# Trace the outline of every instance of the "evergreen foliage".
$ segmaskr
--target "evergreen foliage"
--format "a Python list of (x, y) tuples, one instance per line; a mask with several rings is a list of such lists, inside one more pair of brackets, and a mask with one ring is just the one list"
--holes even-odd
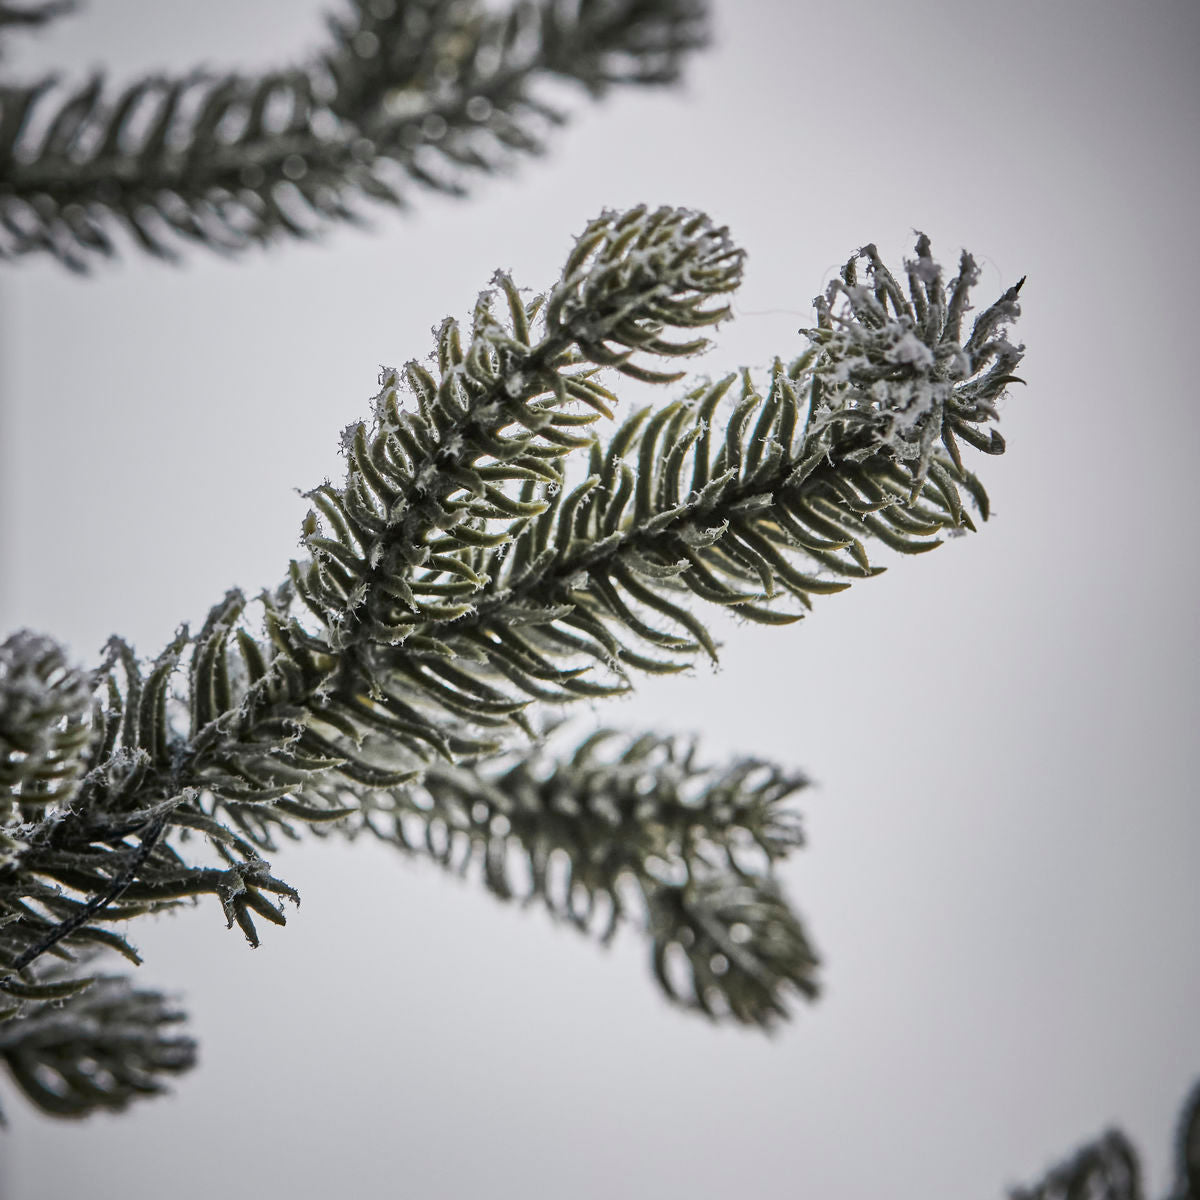
[[(352, 0), (345, 15), (329, 19), (327, 46), (305, 63), (255, 76), (197, 71), (181, 76), (151, 75), (113, 90), (100, 74), (64, 93), (54, 77), (0, 86), (0, 259), (44, 251), (77, 272), (115, 251), (114, 231), (121, 228), (143, 251), (174, 258), (180, 244), (197, 244), (225, 254), (281, 238), (314, 236), (330, 222), (362, 222), (365, 202), (403, 208), (412, 187), (465, 196), (470, 181), (544, 149), (546, 130), (565, 121), (565, 112), (546, 90), (547, 81), (565, 81), (598, 98), (617, 85), (661, 85), (677, 80), (683, 58), (707, 40), (701, 0), (520, 0), (502, 14), (460, 0)], [(6, 25), (40, 24), (73, 6), (50, 3), (22, 9), (0, 5), (0, 36)]]
[[(501, 271), (478, 299), (469, 329), (443, 321), (431, 360), (383, 370), (371, 415), (342, 432), (346, 479), (315, 486), (288, 579), (252, 600), (234, 590), (150, 663), (114, 637), (96, 670), (78, 669), (51, 638), (23, 630), (0, 645), (0, 1055), (28, 1099), (52, 1116), (81, 1116), (157, 1093), (196, 1058), (173, 1002), (90, 966), (108, 951), (141, 961), (121, 931), (131, 918), (211, 896), (252, 946), (298, 896), (263, 857), (306, 829), (323, 836), (375, 836), (606, 940), (625, 922), (641, 926), (660, 987), (671, 1000), (712, 1017), (767, 1028), (818, 992), (817, 955), (774, 870), (803, 840), (790, 800), (806, 779), (754, 758), (709, 766), (694, 743), (656, 734), (595, 733), (573, 746), (559, 728), (562, 705), (626, 692), (641, 673), (675, 673), (719, 652), (701, 613), (714, 604), (760, 624), (792, 624), (821, 596), (877, 574), (870, 546), (920, 555), (988, 517), (986, 490), (964, 462), (963, 447), (998, 455), (997, 408), (1022, 354), (1004, 333), (1018, 315), (1019, 282), (963, 329), (978, 271), (967, 253), (947, 284), (924, 235), (898, 275), (866, 245), (819, 298), (806, 345), (760, 374), (747, 370), (684, 384), (675, 399), (618, 416), (620, 378), (671, 386), (685, 377), (671, 363), (708, 347), (701, 331), (726, 319), (745, 257), (724, 229), (688, 209), (605, 211), (578, 236), (556, 283), (530, 299)], [(118, 228), (146, 252), (170, 259), (186, 241), (225, 253), (361, 218), (363, 201), (403, 206), (408, 185), (463, 195), (468, 181), (542, 149), (545, 130), (565, 117), (542, 93), (546, 78), (568, 79), (597, 97), (616, 84), (667, 84), (706, 37), (700, 0), (520, 0), (505, 14), (455, 0), (354, 0), (311, 62), (262, 75), (147, 76), (113, 92), (100, 76), (64, 96), (53, 79), (0, 87), (0, 258), (45, 252), (77, 272), (115, 251)], [(1013, 1200), (1141, 1199), (1138, 1159), (1122, 1134), (1109, 1132)], [(1181, 1116), (1173, 1200), (1200, 1200), (1200, 1091)], [(74, 7), (70, 0), (0, 7), (0, 31), (42, 25)]]
[[(968, 254), (948, 285), (922, 236), (902, 286), (868, 246), (821, 298), (808, 349), (758, 382), (748, 371), (694, 384), (678, 399), (615, 419), (618, 398), (598, 373), (669, 385), (682, 375), (662, 367), (707, 345), (698, 331), (725, 318), (744, 258), (726, 231), (694, 211), (640, 208), (596, 218), (576, 240), (557, 284), (527, 300), (504, 273), (479, 298), (469, 333), (449, 319), (438, 329), (434, 370), (416, 362), (384, 371), (371, 418), (343, 431), (346, 481), (312, 489), (299, 560), (282, 586), (259, 597), (261, 632), (238, 591), (225, 596), (195, 635), (186, 629), (150, 664), (115, 637), (100, 668), (87, 677), (42, 636), (17, 633), (0, 651), (0, 715), (7, 861), (0, 879), (0, 988), (12, 999), (14, 1028), (38, 1029), (18, 1008), (89, 993), (87, 974), (46, 973), (44, 964), (106, 947), (138, 961), (119, 929), (131, 917), (211, 894), (252, 945), (297, 894), (263, 858), (302, 825), (381, 836), (463, 871), (477, 861), (493, 894), (541, 899), (554, 914), (608, 938), (632, 914), (644, 925), (659, 983), (676, 1002), (743, 1023), (767, 1025), (786, 1014), (789, 997), (816, 995), (816, 954), (772, 873), (801, 837), (783, 803), (803, 782), (755, 760), (708, 769), (689, 746), (655, 737), (592, 738), (574, 750), (539, 744), (541, 708), (625, 692), (639, 672), (677, 672), (718, 650), (694, 602), (729, 606), (750, 621), (787, 625), (821, 595), (877, 573), (865, 549), (872, 540), (914, 554), (974, 525), (963, 498), (986, 517), (986, 493), (962, 462), (958, 441), (997, 454), (996, 407), (1021, 353), (1002, 333), (1018, 313), (1015, 286), (961, 332), (976, 267)], [(122, 1103), (140, 1090), (116, 1080), (91, 1092), (58, 1068), (60, 1057), (40, 1060), (39, 1086), (59, 1096), (58, 1109)], [(138, 998), (135, 1008), (157, 1031), (162, 1009)]]
[[(1145, 1194), (1137, 1154), (1127, 1137), (1118, 1130), (1110, 1130), (1094, 1142), (1084, 1146), (1062, 1163), (1050, 1170), (1040, 1182), (1028, 1189), (1014, 1189), (1009, 1200), (1144, 1200)], [(1182, 1106), (1176, 1139), (1171, 1190), (1163, 1200), (1197, 1200), (1200, 1196), (1200, 1085), (1196, 1085)]]
[[(195, 1042), (187, 1036), (171, 1034), (169, 1027), (185, 1017), (157, 992), (135, 990), (127, 979), (98, 975), (89, 988), (66, 997), (27, 1003), (19, 1021), (0, 1018), (0, 1054), (19, 1086), (46, 1114), (74, 1118), (101, 1109), (121, 1109), (132, 1097), (156, 1095), (164, 1090), (164, 1080), (195, 1065)], [(52, 987), (56, 972), (46, 972), (45, 982)]]
[(484, 884), (498, 898), (542, 902), (554, 916), (608, 941), (631, 912), (643, 916), (657, 978), (669, 998), (713, 1016), (728, 1013), (743, 1023), (765, 1025), (786, 1015), (784, 988), (815, 997), (815, 955), (769, 868), (803, 843), (799, 821), (783, 803), (808, 782), (763, 761), (745, 759), (717, 769), (699, 764), (696, 745), (650, 734), (628, 738), (607, 730), (593, 734), (568, 755), (518, 751), (471, 769), (437, 763), (427, 770), (420, 786), (368, 794), (362, 819), (371, 832), (464, 874), (478, 862)]

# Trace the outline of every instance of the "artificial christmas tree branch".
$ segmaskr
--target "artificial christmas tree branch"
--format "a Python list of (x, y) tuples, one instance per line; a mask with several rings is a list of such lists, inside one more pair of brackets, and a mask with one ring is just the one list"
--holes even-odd
[[(679, 399), (619, 416), (621, 376), (662, 384), (682, 378), (664, 362), (705, 348), (695, 330), (723, 320), (744, 259), (725, 231), (685, 209), (604, 213), (581, 234), (557, 285), (529, 301), (503, 272), (477, 305), (468, 337), (449, 319), (439, 331), (434, 364), (384, 371), (372, 418), (345, 430), (346, 483), (318, 485), (287, 583), (260, 596), (261, 629), (236, 590), (148, 664), (115, 637), (97, 670), (78, 670), (51, 639), (23, 631), (0, 645), (0, 1057), (30, 1101), (53, 1116), (80, 1117), (158, 1093), (196, 1058), (175, 1003), (90, 967), (107, 950), (141, 962), (121, 931), (129, 920), (211, 894), (252, 945), (297, 894), (261, 856), (302, 833), (376, 837), (458, 873), (476, 873), (494, 897), (531, 903), (607, 942), (623, 923), (640, 926), (665, 995), (708, 1016), (768, 1028), (818, 991), (817, 956), (774, 871), (803, 840), (789, 801), (805, 778), (752, 758), (711, 767), (691, 742), (657, 734), (596, 733), (572, 747), (543, 710), (628, 690), (640, 672), (677, 672), (719, 652), (703, 614), (714, 603), (757, 623), (790, 624), (821, 595), (875, 574), (871, 544), (914, 555), (975, 527), (964, 500), (987, 518), (987, 493), (963, 463), (962, 445), (995, 455), (1004, 445), (992, 424), (1021, 353), (1003, 334), (1017, 314), (1017, 284), (962, 332), (977, 269), (967, 254), (946, 286), (923, 236), (900, 281), (867, 245), (818, 301), (807, 350), (777, 359), (764, 379), (747, 371), (693, 383)], [(46, 253), (77, 272), (116, 252), (120, 230), (144, 251), (170, 259), (188, 242), (227, 254), (363, 219), (364, 201), (403, 207), (410, 187), (463, 195), (471, 181), (541, 151), (547, 130), (565, 119), (543, 82), (564, 79), (599, 97), (613, 85), (670, 83), (706, 36), (701, 0), (522, 0), (502, 14), (459, 0), (352, 0), (324, 49), (303, 65), (265, 73), (145, 77), (113, 92), (100, 76), (63, 93), (52, 78), (0, 88), (0, 258)], [(1111, 1131), (1013, 1200), (1142, 1199), (1141, 1169), (1129, 1140)], [(1181, 1113), (1171, 1200), (1200, 1200), (1200, 1089)], [(71, 0), (0, 5), (0, 35), (45, 25), (75, 7)]]
[[(706, 347), (695, 331), (727, 316), (744, 256), (724, 231), (697, 212), (639, 208), (594, 219), (576, 241), (557, 284), (527, 302), (506, 275), (481, 296), (466, 340), (454, 321), (437, 335), (436, 369), (385, 370), (371, 421), (342, 435), (348, 473), (309, 492), (313, 508), (302, 527), (309, 560), (293, 563), (288, 583), (260, 597), (263, 630), (252, 628), (241, 593), (229, 593), (194, 636), (184, 629), (151, 664), (116, 637), (89, 676), (71, 667), (50, 640), (17, 634), (0, 653), (0, 802), (6, 860), (0, 865), (0, 984), (17, 1025), (52, 999), (81, 1003), (96, 985), (80, 958), (106, 947), (139, 961), (118, 929), (128, 920), (202, 895), (215, 895), (228, 924), (258, 944), (257, 918), (284, 924), (280, 899), (298, 899), (262, 856), (303, 827), (384, 837), (453, 867), (478, 862), (493, 893), (541, 899), (555, 915), (607, 937), (634, 916), (649, 939), (655, 971), (669, 997), (711, 1015), (764, 1026), (787, 1014), (788, 996), (817, 994), (816, 953), (779, 889), (773, 866), (800, 842), (796, 820), (780, 806), (801, 782), (761, 762), (701, 767), (693, 749), (653, 736), (547, 750), (537, 739), (546, 706), (623, 692), (641, 671), (675, 672), (719, 651), (694, 603), (724, 605), (754, 621), (787, 625), (810, 604), (880, 570), (866, 555), (871, 541), (914, 554), (973, 527), (962, 494), (986, 517), (986, 493), (963, 464), (958, 441), (997, 454), (1004, 446), (990, 425), (1021, 351), (1003, 336), (1017, 315), (1017, 287), (961, 328), (976, 270), (969, 255), (945, 285), (926, 239), (919, 240), (904, 290), (870, 247), (855, 255), (819, 302), (808, 348), (759, 387), (751, 371), (695, 385), (679, 400), (617, 418), (618, 395), (598, 372), (666, 385), (678, 380), (663, 363)], [(43, 1084), (81, 1112), (79, 1075)], [(122, 1105), (138, 1088), (98, 1089), (97, 1105)]]
[(630, 737), (601, 730), (561, 757), (522, 749), (472, 769), (443, 765), (431, 766), (420, 785), (366, 794), (361, 821), (374, 834), (464, 875), (478, 866), (486, 888), (500, 899), (542, 903), (555, 917), (609, 941), (624, 920), (641, 920), (650, 939), (654, 970), (669, 998), (713, 1016), (729, 1014), (743, 1023), (765, 1025), (786, 1016), (789, 993), (816, 996), (816, 956), (772, 876), (772, 868), (803, 843), (798, 820), (784, 803), (808, 782), (759, 760), (740, 760), (716, 770), (699, 762), (695, 744), (650, 734)]

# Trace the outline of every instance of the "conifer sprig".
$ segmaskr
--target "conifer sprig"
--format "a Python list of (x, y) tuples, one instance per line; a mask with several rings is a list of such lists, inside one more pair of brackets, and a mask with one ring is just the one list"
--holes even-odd
[[(854, 259), (840, 284), (849, 299), (836, 321), (826, 300), (810, 351), (785, 367), (777, 361), (763, 395), (748, 373), (699, 386), (683, 400), (633, 413), (606, 441), (593, 434), (543, 445), (572, 389), (528, 370), (522, 354), (530, 335), (497, 334), (479, 318), (471, 352), (489, 371), (477, 386), (483, 420), (452, 471), (437, 470), (421, 523), (403, 525), (414, 496), (414, 462), (438, 461), (440, 428), (459, 430), (461, 408), (448, 405), (462, 376), (458, 357), (442, 355), (440, 382), (410, 364), (408, 375), (419, 412), (404, 416), (398, 373), (388, 372), (371, 434), (354, 429), (346, 487), (321, 489), (307, 536), (314, 561), (292, 569), (297, 591), (324, 629), (304, 643), (331, 663), (345, 644), (345, 596), (361, 610), (382, 598), (367, 636), (339, 660), (324, 689), (324, 711), (355, 727), (354, 747), (327, 745), (355, 771), (417, 770), (430, 749), (453, 758), (445, 730), (520, 725), (530, 703), (618, 692), (630, 686), (629, 670), (677, 671), (718, 647), (687, 602), (695, 598), (726, 606), (752, 621), (788, 624), (819, 595), (876, 573), (864, 546), (872, 539), (910, 555), (934, 548), (944, 536), (975, 528), (962, 493), (986, 516), (987, 494), (962, 462), (955, 435), (992, 454), (1004, 445), (988, 426), (1020, 353), (998, 330), (1016, 317), (1019, 284), (978, 317), (973, 335), (960, 345), (958, 318), (975, 272), (968, 255), (947, 292), (922, 238), (907, 300), (869, 250), (874, 291), (856, 284)], [(638, 209), (603, 235), (633, 245), (632, 229), (663, 218)], [(564, 459), (572, 447), (588, 455), (587, 474), (570, 480)], [(513, 304), (511, 322), (522, 330), (543, 305), (536, 299), (524, 310)], [(588, 353), (628, 370), (627, 352), (598, 347)], [(660, 331), (640, 329), (632, 344), (664, 344)], [(553, 292), (545, 305), (547, 323), (557, 320)], [(517, 403), (499, 407), (489, 398), (503, 394)], [(418, 757), (395, 759), (399, 743)], [(392, 757), (372, 760), (376, 745)], [(591, 381), (584, 403), (597, 400)]]
[(121, 228), (144, 251), (169, 259), (187, 242), (228, 254), (285, 237), (310, 238), (332, 222), (362, 222), (365, 201), (402, 208), (412, 186), (463, 196), (472, 178), (506, 169), (521, 157), (543, 152), (547, 129), (566, 120), (565, 111), (544, 97), (543, 81), (553, 78), (577, 83), (596, 98), (615, 85), (659, 85), (677, 79), (685, 56), (706, 43), (705, 7), (701, 0), (521, 0), (499, 14), (459, 0), (352, 0), (347, 15), (329, 21), (330, 45), (306, 64), (257, 76), (195, 72), (181, 76), (150, 75), (113, 91), (100, 74), (63, 96), (53, 78), (0, 87), (0, 258), (45, 251), (76, 272), (115, 252), (114, 229)]
[(785, 804), (808, 780), (758, 760), (743, 759), (715, 769), (699, 762), (695, 744), (652, 734), (631, 737), (600, 731), (560, 758), (541, 750), (512, 754), (472, 768), (435, 764), (418, 786), (373, 793), (364, 798), (361, 821), (372, 833), (464, 875), (477, 866), (488, 891), (502, 899), (542, 903), (555, 917), (608, 941), (624, 921), (636, 920), (650, 939), (654, 970), (668, 996), (686, 1006), (764, 1026), (786, 1016), (789, 992), (815, 997), (817, 956), (774, 879), (772, 867), (803, 843), (799, 821)]
[[(185, 1014), (158, 992), (134, 989), (127, 979), (104, 975), (94, 979), (88, 991), (25, 1006), (17, 1020), (14, 1006), (0, 1010), (0, 1057), (26, 1095), (47, 1114), (63, 1117), (83, 1117), (98, 1110), (119, 1111), (134, 1100), (166, 1091), (166, 1080), (193, 1067), (196, 1056), (196, 1042), (175, 1030)], [(61, 971), (44, 974), (43, 987), (51, 987)]]
[(816, 995), (816, 954), (779, 887), (773, 867), (800, 839), (783, 803), (800, 782), (759, 762), (706, 769), (684, 745), (654, 735), (557, 755), (529, 744), (543, 708), (627, 690), (639, 672), (676, 672), (719, 652), (698, 600), (762, 623), (790, 624), (819, 596), (875, 574), (869, 543), (918, 554), (973, 526), (966, 502), (987, 516), (986, 492), (964, 465), (958, 442), (997, 454), (996, 407), (1021, 352), (1002, 333), (1018, 313), (1016, 287), (980, 314), (965, 341), (960, 326), (977, 273), (968, 255), (947, 286), (922, 237), (903, 290), (868, 246), (818, 302), (808, 350), (759, 379), (750, 371), (698, 383), (678, 399), (617, 418), (618, 396), (601, 372), (667, 385), (681, 377), (663, 364), (706, 347), (698, 332), (725, 317), (744, 259), (725, 231), (687, 209), (603, 213), (576, 241), (556, 286), (527, 300), (503, 272), (477, 305), (468, 339), (451, 320), (441, 326), (433, 365), (385, 371), (372, 419), (345, 431), (346, 482), (315, 488), (301, 538), (309, 554), (280, 589), (262, 594), (263, 632), (247, 623), (245, 596), (231, 591), (194, 636), (185, 630), (150, 664), (117, 638), (91, 677), (72, 669), (52, 642), (25, 633), (0, 646), (0, 813), (6, 814), (0, 878), (0, 987), (19, 1022), (48, 1000), (90, 995), (84, 958), (100, 946), (139, 960), (117, 929), (130, 918), (209, 893), (255, 946), (259, 919), (283, 925), (282, 899), (298, 899), (262, 857), (305, 826), (345, 833), (367, 829), (459, 869), (477, 860), (492, 892), (542, 900), (555, 914), (603, 937), (633, 916), (649, 938), (657, 978), (671, 998), (713, 1015), (765, 1026), (785, 1015), (790, 997)]
[[(304, 540), (313, 557), (309, 565), (292, 564), (292, 580), (300, 596), (329, 632), (334, 651), (358, 642), (396, 644), (422, 619), (452, 620), (471, 608), (468, 597), (487, 582), (469, 565), (479, 547), (507, 545), (508, 534), (489, 532), (489, 525), (546, 512), (552, 501), (513, 496), (513, 483), (538, 482), (560, 488), (564, 459), (590, 441), (570, 432), (611, 413), (617, 397), (594, 378), (601, 364), (642, 380), (669, 383), (682, 375), (652, 370), (634, 357), (696, 354), (708, 345), (704, 337), (674, 342), (663, 336), (664, 328), (688, 330), (715, 324), (729, 314), (721, 298), (740, 284), (743, 253), (702, 215), (685, 210), (639, 208), (623, 214), (607, 213), (589, 224), (566, 262), (560, 283), (526, 306), (507, 274), (494, 277), (509, 313), (505, 324), (492, 311), (493, 292), (484, 292), (476, 306), (470, 342), (463, 348), (457, 322), (447, 319), (438, 333), (437, 377), (415, 360), (406, 366), (403, 377), (416, 402), (416, 412), (403, 412), (398, 371), (384, 371), (372, 427), (360, 422), (342, 435), (349, 468), (345, 487), (322, 486), (310, 494), (316, 506), (306, 523)], [(538, 317), (541, 337), (531, 330)]]

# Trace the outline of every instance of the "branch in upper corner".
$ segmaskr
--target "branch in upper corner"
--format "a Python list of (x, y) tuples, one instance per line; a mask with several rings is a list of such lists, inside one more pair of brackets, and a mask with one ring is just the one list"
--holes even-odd
[(332, 45), (308, 64), (255, 77), (202, 73), (142, 78), (113, 94), (99, 74), (64, 98), (50, 78), (29, 85), (0, 87), (0, 259), (44, 251), (77, 272), (115, 251), (114, 228), (122, 228), (145, 252), (170, 259), (188, 242), (226, 254), (282, 238), (312, 238), (331, 222), (362, 222), (365, 201), (402, 208), (410, 186), (463, 196), (470, 178), (506, 169), (522, 157), (543, 152), (548, 128), (564, 122), (565, 114), (541, 96), (541, 82), (552, 77), (572, 80), (597, 96), (612, 86), (665, 84), (677, 79), (684, 58), (706, 42), (703, 0), (578, 0), (577, 4), (521, 0), (507, 13), (489, 13), (481, 5), (435, 0), (403, 3), (357, 0), (348, 17), (330, 22)]

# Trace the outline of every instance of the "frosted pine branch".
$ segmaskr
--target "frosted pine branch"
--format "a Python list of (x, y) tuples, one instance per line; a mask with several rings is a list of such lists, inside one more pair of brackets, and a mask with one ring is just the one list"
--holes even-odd
[[(904, 295), (870, 246), (863, 253), (870, 284), (857, 283), (857, 255), (818, 307), (807, 350), (768, 369), (695, 382), (677, 399), (619, 417), (621, 377), (671, 386), (682, 373), (664, 368), (707, 347), (697, 332), (726, 318), (744, 258), (725, 230), (690, 210), (641, 208), (597, 217), (574, 243), (557, 284), (528, 300), (502, 272), (477, 304), (468, 336), (451, 320), (440, 326), (433, 365), (385, 371), (371, 418), (345, 431), (346, 481), (314, 488), (302, 538), (310, 559), (293, 563), (287, 584), (260, 594), (261, 630), (248, 620), (246, 598), (235, 590), (148, 664), (115, 637), (99, 670), (85, 676), (47, 638), (18, 634), (0, 654), (0, 794), (5, 856), (0, 865), (0, 988), (19, 1023), (25, 1006), (92, 994), (87, 959), (99, 947), (139, 960), (120, 930), (134, 917), (209, 895), (253, 946), (298, 896), (263, 857), (306, 828), (346, 834), (366, 829), (461, 869), (477, 861), (492, 892), (541, 900), (558, 916), (604, 937), (631, 917), (649, 940), (655, 975), (670, 998), (714, 1016), (766, 1026), (787, 1014), (789, 997), (816, 995), (816, 955), (777, 881), (773, 865), (800, 841), (795, 819), (782, 805), (798, 781), (763, 763), (704, 768), (679, 742), (652, 736), (556, 754), (532, 744), (549, 708), (629, 690), (641, 672), (676, 672), (720, 651), (702, 615), (713, 604), (760, 623), (791, 624), (821, 596), (878, 573), (867, 552), (872, 543), (920, 554), (987, 516), (987, 493), (965, 466), (958, 442), (997, 454), (996, 405), (1020, 353), (1002, 334), (1018, 314), (1016, 287), (980, 315), (965, 341), (960, 328), (975, 275), (969, 257), (946, 288), (922, 238)], [(565, 863), (565, 887), (548, 867)]]
[(305, 64), (256, 76), (195, 72), (175, 77), (150, 75), (114, 91), (99, 74), (64, 94), (53, 78), (0, 86), (0, 258), (46, 252), (77, 272), (116, 252), (118, 228), (153, 256), (175, 258), (181, 245), (200, 245), (227, 254), (280, 238), (309, 238), (333, 222), (361, 223), (370, 204), (405, 208), (412, 188), (464, 195), (470, 182), (544, 150), (548, 129), (565, 122), (566, 112), (543, 96), (548, 79), (572, 81), (597, 97), (613, 86), (667, 84), (677, 79), (684, 59), (707, 41), (702, 0), (520, 0), (502, 14), (459, 0), (354, 0), (347, 15), (329, 21), (330, 45)]
[[(166, 1090), (166, 1080), (191, 1068), (195, 1063), (196, 1042), (175, 1030), (184, 1014), (157, 992), (135, 990), (126, 979), (108, 976), (97, 978), (87, 991), (59, 1000), (42, 1000), (5, 1013), (0, 1009), (0, 1057), (23, 1090), (43, 1111), (56, 1116), (81, 1117), (99, 1110), (120, 1111), (135, 1099), (154, 1095)], [(44, 973), (42, 983), (45, 989), (54, 985), (56, 972)]]
[(477, 871), (493, 896), (544, 905), (554, 916), (607, 941), (631, 919), (649, 938), (656, 973), (670, 998), (713, 1015), (728, 1014), (745, 1023), (765, 1025), (786, 1015), (790, 993), (816, 996), (816, 956), (774, 877), (774, 866), (802, 844), (799, 821), (786, 804), (808, 781), (765, 762), (746, 758), (717, 769), (700, 762), (694, 743), (648, 734), (631, 737), (602, 730), (559, 758), (544, 750), (519, 751), (470, 768), (434, 765), (419, 785), (367, 794), (362, 799), (362, 827), (409, 852), (425, 855), (459, 874)]

